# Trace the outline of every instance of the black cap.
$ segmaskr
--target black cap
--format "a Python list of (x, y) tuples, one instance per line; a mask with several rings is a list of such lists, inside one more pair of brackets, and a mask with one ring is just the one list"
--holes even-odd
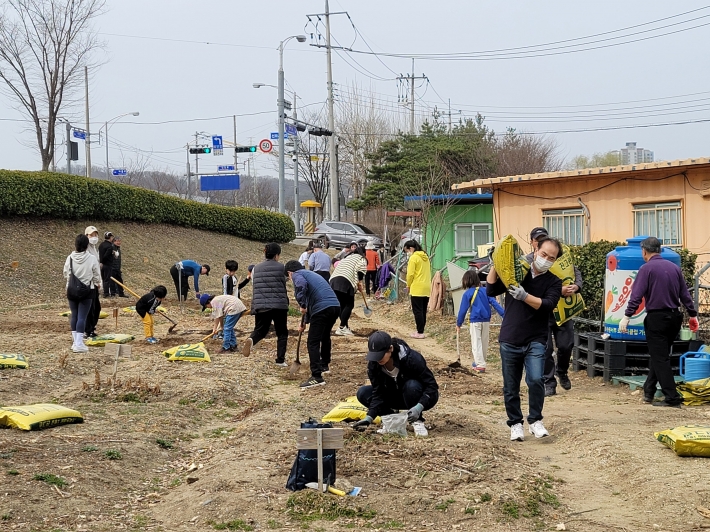
[(390, 335), (384, 331), (376, 331), (369, 336), (368, 343), (368, 347), (367, 360), (377, 362), (381, 361), (392, 345), (392, 339)]
[(530, 239), (533, 240), (537, 240), (542, 237), (546, 237), (549, 236), (547, 229), (543, 227), (536, 227), (531, 231), (530, 235)]

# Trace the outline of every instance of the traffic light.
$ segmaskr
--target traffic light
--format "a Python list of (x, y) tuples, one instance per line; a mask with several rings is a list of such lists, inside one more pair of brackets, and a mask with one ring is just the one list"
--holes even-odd
[(208, 147), (198, 147), (194, 148), (189, 148), (189, 153), (192, 154), (208, 154), (212, 152), (212, 148)]
[(311, 127), (308, 131), (310, 135), (317, 136), (331, 136), (333, 135), (332, 131), (329, 130), (321, 127)]
[(234, 149), (236, 153), (253, 153), (257, 151), (257, 147), (255, 146), (238, 146)]
[(70, 149), (70, 154), (69, 160), (72, 161), (77, 161), (79, 160), (78, 147), (78, 143), (73, 141), (69, 141)]

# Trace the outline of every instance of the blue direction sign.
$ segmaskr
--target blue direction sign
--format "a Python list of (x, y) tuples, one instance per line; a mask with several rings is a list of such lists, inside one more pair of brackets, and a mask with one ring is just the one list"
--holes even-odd
[(75, 139), (76, 138), (84, 140), (86, 139), (86, 132), (87, 131), (74, 129), (73, 131), (73, 135)]
[(115, 176), (126, 176), (127, 174), (127, 170), (125, 169), (113, 169), (112, 171), (112, 175)]
[(212, 145), (213, 149), (217, 150), (219, 149), (223, 149), (223, 137), (221, 136), (212, 136)]
[(215, 190), (236, 190), (240, 189), (240, 178), (239, 174), (223, 174), (219, 175), (203, 175), (200, 179), (200, 190), (204, 191)]
[(218, 166), (218, 172), (234, 172), (235, 170), (235, 165), (225, 165), (221, 166)]
[(290, 124), (286, 123), (285, 126), (285, 131), (286, 135), (290, 135), (295, 136), (297, 135), (297, 130), (295, 125)]
[(273, 140), (278, 140), (279, 136), (278, 132), (271, 132), (270, 135), (270, 139)]

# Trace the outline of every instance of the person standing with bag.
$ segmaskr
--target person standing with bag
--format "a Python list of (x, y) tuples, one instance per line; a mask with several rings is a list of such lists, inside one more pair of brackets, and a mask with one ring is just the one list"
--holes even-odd
[(89, 238), (85, 235), (78, 235), (75, 240), (75, 250), (66, 259), (63, 271), (64, 276), (67, 281), (67, 297), (71, 313), (69, 320), (73, 339), (72, 352), (88, 352), (88, 348), (84, 343), (84, 335), (87, 317), (92, 305), (94, 294), (101, 285), (101, 274), (98, 261), (94, 256), (87, 251), (89, 244)]

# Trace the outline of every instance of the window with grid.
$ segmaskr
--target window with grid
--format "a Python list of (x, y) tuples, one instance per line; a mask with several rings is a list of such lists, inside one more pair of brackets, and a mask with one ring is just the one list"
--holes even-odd
[(682, 245), (682, 214), (680, 202), (665, 202), (667, 203), (639, 204), (633, 206), (634, 222), (634, 236), (653, 236), (658, 238), (663, 245), (674, 246), (678, 246)]
[(477, 253), (478, 247), (480, 245), (486, 244), (492, 241), (492, 224), (484, 223), (475, 223), (471, 224), (455, 224), (455, 255), (473, 255)]
[(564, 243), (570, 245), (582, 245), (586, 243), (585, 233), (584, 229), (585, 225), (584, 214), (582, 208), (564, 209), (543, 211), (543, 225), (551, 236), (558, 239)]

